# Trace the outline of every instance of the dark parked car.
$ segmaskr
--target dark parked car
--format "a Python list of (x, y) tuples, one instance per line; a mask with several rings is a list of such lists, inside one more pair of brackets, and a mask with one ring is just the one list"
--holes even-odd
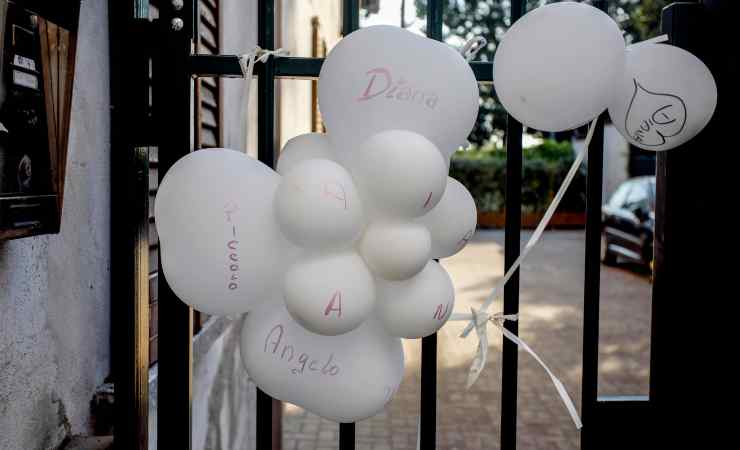
[(644, 176), (628, 180), (621, 184), (602, 209), (602, 261), (606, 264), (615, 264), (618, 256), (640, 264), (651, 265), (653, 258), (653, 238), (655, 219), (655, 176)]

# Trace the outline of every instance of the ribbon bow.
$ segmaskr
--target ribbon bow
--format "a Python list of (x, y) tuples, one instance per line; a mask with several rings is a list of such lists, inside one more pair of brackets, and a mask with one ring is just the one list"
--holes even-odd
[(495, 325), (505, 337), (527, 352), (540, 364), (550, 377), (573, 420), (578, 429), (582, 428), (582, 423), (574, 405), (563, 384), (552, 372), (544, 362), (530, 347), (515, 334), (505, 328), (504, 324), (506, 320), (514, 321), (518, 320), (518, 314), (488, 313), (487, 309), (498, 299), (503, 292), (504, 287), (539, 240), (561, 201), (584, 159), (595, 130), (598, 119), (594, 119), (590, 124), (583, 148), (578, 154), (570, 168), (566, 177), (538, 225), (518, 257), (505, 273), (503, 278), (496, 285), (479, 310), (471, 308), (471, 314), (452, 314), (449, 320), (454, 321), (469, 321), (460, 336), (465, 338), (474, 328), (479, 339), (476, 355), (470, 367), (467, 386), (469, 388), (475, 383), (486, 363), (488, 346), (487, 328), (485, 324), (489, 322)]
[(508, 321), (516, 321), (520, 318), (518, 314), (506, 314), (499, 312), (491, 314), (484, 311), (471, 308), (471, 314), (453, 314), (450, 320), (465, 321), (471, 321), (478, 337), (478, 345), (475, 357), (470, 367), (466, 386), (467, 390), (477, 381), (487, 361), (488, 345), (487, 324), (491, 323), (499, 329), (505, 337), (530, 354), (545, 371), (551, 380), (568, 411), (577, 429), (582, 429), (582, 422), (574, 404), (565, 387), (541, 358), (530, 346), (515, 334), (505, 328), (504, 323)]

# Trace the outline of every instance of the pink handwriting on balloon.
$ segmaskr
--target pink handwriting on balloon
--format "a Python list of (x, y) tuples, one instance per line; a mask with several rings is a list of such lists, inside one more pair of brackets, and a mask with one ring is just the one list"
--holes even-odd
[(336, 181), (328, 181), (323, 183), (323, 195), (328, 198), (336, 200), (343, 206), (343, 209), (347, 210), (349, 206), (347, 195), (344, 186), (340, 183)]
[(295, 358), (296, 351), (294, 346), (284, 342), (285, 327), (278, 322), (269, 332), (265, 338), (263, 352), (273, 354), (278, 359), (287, 363), (295, 363), (294, 367), (290, 368), (292, 374), (298, 375), (311, 372), (326, 376), (335, 376), (339, 374), (340, 368), (338, 364), (334, 362), (334, 354), (330, 353), (324, 365), (320, 368), (321, 361), (312, 357), (308, 353), (302, 352)]
[(238, 211), (238, 205), (233, 201), (227, 201), (224, 207), (224, 212), (227, 223), (231, 223), (231, 234), (233, 238), (226, 243), (227, 251), (227, 263), (229, 272), (227, 274), (227, 280), (229, 280), (227, 287), (230, 290), (234, 290), (238, 288), (238, 278), (239, 267), (238, 263), (239, 259), (238, 250), (238, 246), (239, 242), (236, 238), (237, 232), (236, 225), (232, 223), (232, 214)]
[(333, 293), (331, 298), (324, 311), (324, 316), (328, 316), (332, 311), (337, 312), (337, 318), (342, 316), (342, 292), (338, 290)]
[(426, 200), (423, 205), (422, 209), (426, 209), (429, 205), (432, 198), (433, 192), (429, 192), (428, 196), (426, 199)]
[(438, 320), (441, 321), (446, 319), (448, 315), (448, 312), (451, 312), (451, 306), (448, 302), (448, 304), (438, 304), (433, 315), (433, 318)]
[(462, 247), (468, 244), (469, 241), (472, 237), (474, 233), (474, 230), (468, 230), (464, 236), (458, 241), (458, 247)]
[(367, 101), (375, 98), (396, 100), (409, 102), (414, 104), (423, 105), (430, 109), (434, 109), (439, 101), (437, 94), (429, 91), (425, 91), (407, 83), (405, 79), (401, 76), (395, 84), (390, 69), (383, 67), (377, 67), (366, 72), (366, 75), (370, 76), (368, 83), (363, 92), (355, 101), (360, 102)]
[(224, 210), (226, 217), (227, 222), (231, 222), (231, 215), (237, 211), (238, 211), (238, 206), (235, 202), (231, 201), (227, 201), (225, 205), (224, 206)]

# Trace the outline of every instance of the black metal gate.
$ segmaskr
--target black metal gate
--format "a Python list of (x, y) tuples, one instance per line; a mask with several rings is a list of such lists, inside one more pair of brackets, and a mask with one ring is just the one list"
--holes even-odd
[[(599, 339), (600, 248), (602, 192), (603, 135), (604, 115), (599, 120), (588, 155), (587, 212), (585, 259), (582, 395), (582, 448), (589, 450), (633, 441), (636, 436), (644, 436), (644, 428), (654, 413), (656, 386), (666, 378), (651, 376), (650, 397), (599, 398), (597, 394)], [(175, 161), (189, 152), (191, 131), (191, 84), (193, 77), (242, 77), (238, 56), (191, 54), (197, 14), (197, 0), (165, 1), (160, 2), (160, 19), (148, 30), (148, 40), (136, 40), (142, 45), (158, 44), (154, 51), (154, 111), (156, 132), (141, 139), (159, 143), (160, 178)], [(159, 448), (188, 450), (191, 446), (192, 310), (178, 299), (160, 274), (159, 281), (159, 337), (158, 436)], [(316, 79), (323, 61), (319, 58), (279, 57), (255, 65), (258, 79), (258, 159), (273, 168), (277, 155), (275, 144), (275, 79), (283, 77)], [(669, 278), (665, 255), (672, 239), (686, 238), (667, 210), (667, 175), (672, 155), (659, 155), (655, 285), (652, 338), (651, 375), (662, 374), (664, 343), (655, 339), (659, 326), (666, 326), (655, 317), (669, 317), (663, 297), (677, 283)], [(506, 193), (505, 263), (507, 270), (520, 253), (522, 157), (522, 124), (508, 116), (506, 135), (507, 162)], [(437, 336), (433, 335), (422, 340), (421, 372), (420, 449), (436, 449)], [(500, 449), (515, 450), (517, 441), (517, 403), (518, 347), (504, 339), (503, 358)], [(718, 9), (725, 1), (707, 1), (704, 5), (696, 3), (674, 4), (664, 12), (664, 29), (677, 46), (693, 45), (692, 32), (700, 20), (710, 20), (696, 11)], [(274, 400), (259, 390), (257, 396), (257, 449), (272, 450), (276, 437), (272, 430)], [(275, 48), (275, 0), (258, 0), (258, 45), (266, 50)], [(427, 36), (433, 39), (442, 40), (443, 0), (427, 0)], [(345, 35), (359, 27), (359, 0), (343, 0), (343, 31)], [(510, 315), (519, 311), (519, 278), (517, 272), (505, 287), (504, 312)], [(136, 406), (122, 405), (120, 423), (130, 425), (118, 427), (121, 442), (127, 440), (126, 433), (141, 433), (141, 424), (135, 427)], [(136, 254), (125, 248), (120, 251), (132, 269), (120, 276), (120, 284), (130, 288), (123, 293), (135, 294)], [(479, 83), (492, 83), (492, 62), (472, 62), (471, 66)], [(339, 448), (354, 449), (355, 424), (341, 424)], [(128, 219), (129, 228), (122, 226), (121, 232), (141, 237), (139, 216)], [(525, 12), (527, 0), (511, 0), (512, 22)], [(629, 440), (610, 427), (614, 422), (630, 428)], [(125, 388), (137, 383), (135, 376), (119, 382)], [(127, 3), (133, 12), (140, 1), (119, 2), (111, 0), (111, 4)], [(505, 326), (513, 333), (518, 333), (517, 323), (508, 321)], [(608, 1), (593, 0), (595, 6), (606, 9)], [(111, 22), (119, 21), (112, 14), (122, 14), (119, 7), (111, 10)], [(134, 159), (128, 167), (129, 174), (138, 173)], [(701, 58), (706, 46), (692, 48)], [(120, 114), (133, 116), (142, 112), (134, 109)], [(136, 237), (125, 244), (136, 248)], [(129, 308), (128, 316), (133, 319), (137, 315)], [(130, 32), (138, 27), (122, 27)]]

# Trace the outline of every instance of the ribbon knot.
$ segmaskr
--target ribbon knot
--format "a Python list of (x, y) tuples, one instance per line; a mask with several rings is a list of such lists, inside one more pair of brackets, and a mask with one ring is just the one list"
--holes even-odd
[(469, 370), (467, 388), (471, 387), (478, 378), (486, 363), (488, 350), (487, 323), (491, 323), (499, 329), (505, 337), (530, 354), (540, 365), (546, 371), (578, 429), (582, 428), (582, 423), (575, 407), (563, 384), (552, 372), (540, 357), (522, 340), (515, 334), (503, 327), (506, 320), (518, 321), (518, 314), (508, 314), (498, 313), (490, 314), (486, 312), (493, 302), (499, 299), (507, 282), (519, 268), (522, 262), (538, 242), (584, 159), (595, 131), (597, 119), (594, 119), (590, 124), (583, 148), (577, 155), (560, 187), (537, 227), (517, 258), (506, 271), (503, 278), (498, 282), (479, 310), (471, 308), (471, 314), (452, 314), (449, 320), (454, 321), (465, 321), (469, 322), (459, 337), (466, 337), (474, 328), (479, 339), (477, 352)]
[(264, 49), (256, 45), (252, 51), (239, 56), (238, 60), (242, 73), (242, 75), (245, 80), (245, 90), (244, 99), (245, 106), (243, 110), (242, 119), (241, 123), (246, 124), (245, 131), (245, 148), (249, 142), (248, 138), (249, 124), (247, 120), (247, 113), (249, 106), (250, 93), (254, 67), (256, 62), (265, 62), (271, 56), (276, 57), (287, 56), (289, 52), (281, 48), (273, 50)]
[(464, 58), (469, 62), (473, 60), (478, 53), (489, 43), (484, 37), (480, 36), (476, 36), (467, 41), (459, 51)]
[(578, 429), (582, 428), (582, 423), (574, 404), (563, 384), (553, 373), (537, 353), (525, 342), (515, 334), (504, 327), (505, 321), (518, 321), (519, 314), (489, 313), (484, 310), (477, 310), (471, 307), (471, 314), (453, 314), (450, 320), (469, 321), (473, 324), (478, 340), (477, 351), (469, 370), (466, 389), (470, 388), (478, 379), (487, 361), (488, 349), (487, 323), (491, 323), (502, 332), (503, 336), (531, 355), (535, 360), (545, 371), (550, 378), (567, 409), (575, 425)]

